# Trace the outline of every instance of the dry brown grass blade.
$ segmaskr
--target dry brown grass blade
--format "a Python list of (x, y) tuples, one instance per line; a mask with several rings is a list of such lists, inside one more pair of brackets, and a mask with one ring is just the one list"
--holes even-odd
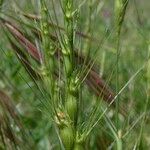
[(9, 124), (11, 124), (9, 121), (8, 116), (5, 114), (1, 114), (0, 117), (0, 134), (2, 139), (3, 147), (2, 149), (8, 149), (13, 150), (14, 148), (13, 149), (14, 145), (15, 145), (17, 144), (16, 139), (17, 139), (15, 135), (14, 136), (13, 132), (10, 127)]
[(41, 77), (39, 73), (37, 72), (35, 68), (34, 69), (30, 62), (26, 56), (14, 42), (10, 39), (9, 40), (9, 41), (14, 51), (20, 62), (21, 62), (25, 69), (33, 80), (37, 80), (41, 79)]
[(114, 98), (115, 95), (110, 88), (104, 81), (103, 79), (99, 77), (99, 76), (95, 71), (91, 70), (88, 75), (87, 80), (89, 81), (89, 85), (95, 92), (95, 94), (101, 97), (106, 100), (106, 101), (110, 103)]
[[(0, 112), (0, 131), (1, 136), (3, 136), (3, 143), (7, 145), (5, 146), (9, 148), (8, 149), (12, 148), (12, 146), (14, 146), (16, 147), (24, 145), (24, 147), (24, 148), (21, 149), (26, 149), (33, 145), (34, 143), (32, 139), (33, 138), (30, 138), (25, 127), (24, 126), (20, 117), (20, 115), (16, 109), (15, 105), (14, 105), (12, 100), (7, 94), (7, 93), (0, 89), (0, 107), (2, 110), (2, 112)], [(10, 147), (8, 147), (8, 142), (10, 145)], [(16, 129), (17, 127), (17, 131), (16, 133)], [(10, 125), (14, 124), (13, 125), (13, 126)], [(27, 144), (25, 145), (23, 144)]]
[(10, 32), (18, 41), (27, 51), (33, 58), (37, 60), (37, 61), (42, 60), (42, 56), (40, 52), (38, 52), (36, 46), (32, 43), (26, 38), (25, 37), (17, 27), (9, 22), (3, 19), (3, 21), (2, 19), (4, 25), (7, 27)]
[(16, 112), (14, 111), (14, 107), (9, 98), (1, 89), (0, 92), (0, 104), (6, 109), (8, 109), (6, 110), (10, 113), (8, 114), (11, 114), (13, 118), (17, 118)]
[(0, 105), (2, 109), (2, 111), (0, 115), (0, 119), (1, 131), (3, 135), (0, 135), (4, 137), (3, 141), (4, 139), (6, 144), (8, 147), (8, 139), (15, 145), (19, 144), (19, 140), (15, 134), (14, 133), (11, 126), (10, 119), (11, 118), (16, 124), (19, 128), (22, 128), (22, 124), (21, 123), (18, 115), (14, 105), (13, 104), (10, 98), (9, 97), (4, 91), (0, 90)]

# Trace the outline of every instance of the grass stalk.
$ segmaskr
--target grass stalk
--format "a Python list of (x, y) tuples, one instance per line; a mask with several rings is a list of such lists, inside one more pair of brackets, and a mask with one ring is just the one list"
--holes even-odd
[[(126, 10), (128, 2), (128, 0), (116, 0), (115, 3), (115, 25), (116, 33), (115, 37), (116, 41), (116, 63), (117, 61), (116, 66), (116, 93), (120, 92), (119, 91), (120, 86), (119, 85), (119, 64), (120, 48), (120, 39), (121, 31), (123, 23)], [(119, 111), (120, 96), (118, 96), (116, 102), (116, 123), (118, 129), (119, 127), (118, 117)]]

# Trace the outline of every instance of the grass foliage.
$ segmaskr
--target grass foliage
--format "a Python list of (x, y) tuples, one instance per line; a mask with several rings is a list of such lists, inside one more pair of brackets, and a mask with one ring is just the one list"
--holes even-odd
[(34, 149), (39, 150), (61, 149), (72, 150), (106, 150), (115, 149), (120, 150), (139, 149), (148, 150), (150, 146), (149, 108), (150, 90), (150, 45), (149, 36), (150, 24), (148, 10), (150, 9), (148, 0), (141, 1), (117, 0), (113, 1), (101, 0), (34, 0), (0, 0), (0, 61), (0, 149), (5, 150), (17, 149), (22, 150)]

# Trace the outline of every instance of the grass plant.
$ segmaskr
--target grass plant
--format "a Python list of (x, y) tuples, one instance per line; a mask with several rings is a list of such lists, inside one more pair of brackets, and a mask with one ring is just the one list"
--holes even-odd
[[(27, 1), (21, 0), (15, 1), (5, 0), (0, 0), (0, 34), (2, 38), (0, 41), (1, 56), (0, 73), (0, 149), (17, 149), (21, 150), (36, 149), (44, 150), (55, 149), (78, 150), (93, 149), (93, 150), (114, 149), (120, 150), (129, 149), (147, 149), (150, 145), (148, 141), (149, 136), (145, 133), (150, 129), (148, 126), (149, 120), (148, 114), (149, 100), (149, 65), (149, 49), (148, 37), (149, 21), (145, 26), (138, 23), (140, 15), (138, 12), (139, 5), (128, 0), (115, 0), (114, 2), (91, 0), (38, 0)], [(138, 18), (135, 25), (131, 20), (136, 18), (132, 13), (134, 5), (136, 8), (136, 14)], [(130, 42), (139, 37), (139, 42)], [(142, 48), (142, 52), (139, 50), (135, 51)], [(131, 32), (135, 32), (133, 36)]]

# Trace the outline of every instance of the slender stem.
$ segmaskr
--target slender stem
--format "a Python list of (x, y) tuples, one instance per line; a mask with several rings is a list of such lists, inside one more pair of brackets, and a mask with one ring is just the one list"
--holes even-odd
[[(89, 11), (88, 16), (87, 19), (88, 17), (86, 28), (86, 32), (85, 30), (86, 35), (91, 36), (91, 29), (92, 23), (91, 25), (92, 21), (92, 0), (88, 0), (88, 9)], [(87, 57), (87, 60), (90, 52), (91, 44), (91, 43), (90, 39), (86, 39), (85, 41), (84, 48), (83, 47), (84, 52)]]
[(43, 79), (44, 83), (46, 86), (46, 87), (50, 93), (51, 98), (55, 109), (55, 108), (57, 104), (55, 88), (56, 84), (55, 77), (55, 57), (54, 55), (56, 51), (55, 43), (49, 37), (50, 32), (51, 32), (49, 24), (49, 12), (47, 7), (46, 2), (45, 0), (41, 0), (41, 21), (40, 19), (41, 30), (42, 44), (42, 48), (44, 52), (44, 62), (42, 63), (41, 72)]
[(44, 66), (45, 64), (47, 71), (48, 69), (50, 73), (49, 74), (49, 75), (53, 75), (51, 77), (52, 82), (53, 81), (53, 77), (52, 77), (54, 74), (54, 69), (55, 65), (54, 60), (54, 56), (56, 49), (52, 40), (49, 39), (49, 37), (50, 29), (48, 19), (49, 21), (49, 15), (48, 8), (47, 8), (45, 3), (43, 2), (45, 1), (41, 1), (41, 15), (42, 13), (41, 17), (42, 15), (41, 24), (42, 40), (42, 47), (44, 51), (45, 57), (44, 55), (45, 59)]
[(74, 25), (73, 10), (73, 0), (64, 0), (64, 21), (66, 33), (64, 36), (64, 43), (62, 51), (64, 56), (64, 60), (66, 76), (68, 76), (66, 77), (70, 76), (73, 71), (73, 67), (74, 63), (73, 61), (74, 57), (73, 58), (74, 42), (74, 28), (73, 30)]
[[(116, 68), (116, 93), (120, 92), (119, 91), (119, 63), (120, 47), (120, 38), (122, 26), (124, 19), (125, 14), (127, 5), (128, 4), (128, 0), (116, 0), (115, 3), (115, 20), (116, 36), (116, 61), (117, 59)], [(119, 101), (120, 97), (118, 96), (116, 100), (116, 121), (117, 129), (119, 129), (118, 115), (119, 111)], [(121, 146), (122, 148), (122, 143), (120, 138), (119, 142), (120, 140), (119, 145), (117, 141), (117, 148), (118, 150), (122, 149)]]

